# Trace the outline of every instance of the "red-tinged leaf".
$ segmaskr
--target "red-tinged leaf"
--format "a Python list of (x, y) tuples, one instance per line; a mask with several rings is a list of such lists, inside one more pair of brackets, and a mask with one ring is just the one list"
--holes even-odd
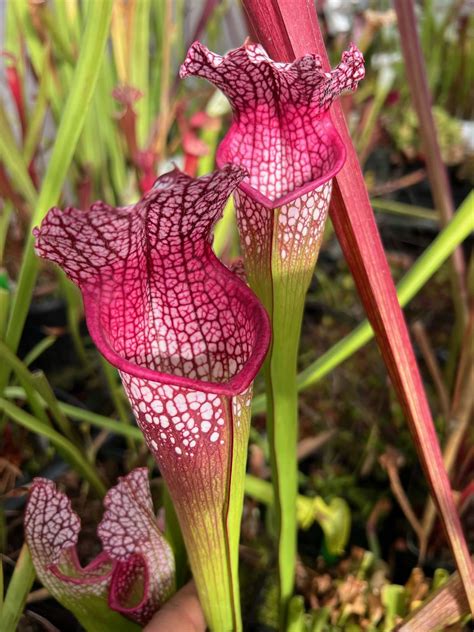
[(458, 573), (456, 572), (421, 605), (415, 610), (401, 623), (394, 628), (394, 632), (418, 632), (438, 630), (444, 630), (458, 621), (469, 613), (469, 605), (462, 582)]
[(17, 61), (14, 55), (3, 50), (0, 54), (11, 62), (6, 64), (5, 71), (7, 80), (7, 84), (13, 101), (15, 105), (20, 123), (23, 138), (25, 138), (27, 126), (27, 122), (24, 97), (23, 91), (22, 80), (17, 65)]
[[(452, 551), (472, 607), (474, 606), (474, 572), (460, 523), (420, 375), (417, 366), (403, 314), (397, 300), (395, 289), (374, 218), (363, 176), (345, 121), (341, 106), (335, 103), (332, 110), (333, 120), (347, 150), (346, 164), (336, 177), (330, 212), (332, 221), (345, 256), (353, 275), (360, 295), (373, 328), (387, 368), (410, 425), (411, 431), (434, 498), (439, 509)], [(327, 54), (313, 3), (302, 0), (244, 0), (244, 5), (257, 34), (271, 56), (282, 61), (290, 61), (312, 51), (321, 55), (324, 68), (329, 69)]]
[(461, 491), (458, 500), (458, 508), (460, 513), (462, 514), (469, 504), (472, 503), (474, 504), (474, 481), (469, 482)]

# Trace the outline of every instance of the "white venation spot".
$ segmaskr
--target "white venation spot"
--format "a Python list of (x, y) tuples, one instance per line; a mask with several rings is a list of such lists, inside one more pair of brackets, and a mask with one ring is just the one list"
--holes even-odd
[(174, 401), (175, 404), (179, 412), (183, 413), (186, 412), (187, 408), (187, 403), (185, 398), (183, 394), (179, 393), (176, 397)]
[(216, 442), (217, 441), (219, 437), (219, 433), (217, 432), (213, 432), (210, 437), (210, 441), (212, 442)]
[(156, 400), (151, 403), (151, 407), (156, 413), (160, 413), (163, 412), (163, 405), (161, 401), (162, 400)]
[(145, 402), (149, 403), (152, 401), (153, 397), (152, 391), (148, 387), (144, 386), (143, 388), (142, 386), (142, 396), (145, 401)]
[(207, 421), (203, 421), (200, 426), (202, 431), (202, 432), (207, 433), (210, 429), (212, 424)]
[(212, 418), (213, 414), (213, 410), (212, 405), (208, 402), (207, 402), (202, 405), (200, 412), (201, 416), (204, 420), (209, 420)]
[(172, 401), (168, 401), (166, 404), (166, 409), (169, 414), (169, 415), (173, 416), (177, 414), (177, 411), (175, 406), (173, 402)]

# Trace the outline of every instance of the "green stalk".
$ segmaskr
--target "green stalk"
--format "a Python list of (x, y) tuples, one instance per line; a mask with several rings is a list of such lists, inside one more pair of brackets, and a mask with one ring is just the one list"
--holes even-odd
[[(232, 232), (236, 229), (235, 212), (233, 198), (230, 198), (225, 207), (222, 217), (215, 226), (214, 233), (213, 249), (217, 256), (221, 256), (231, 239)], [(200, 158), (198, 168), (198, 177), (210, 173), (215, 168), (215, 157), (221, 133), (221, 123), (214, 128), (208, 129), (204, 129), (201, 134), (201, 138), (208, 148), (208, 153)], [(206, 112), (209, 116), (213, 116), (217, 120), (229, 110), (228, 104), (225, 99), (221, 100), (219, 92), (216, 92), (207, 104)]]
[(171, 60), (174, 30), (172, 18), (172, 5), (171, 0), (164, 0), (161, 15), (162, 35), (160, 57), (161, 69), (160, 73), (159, 114), (159, 127), (154, 149), (160, 160), (164, 160), (166, 156), (166, 143), (170, 121), (169, 122), (171, 106), (170, 99), (171, 95), (170, 91), (171, 79)]
[[(6, 282), (2, 283), (3, 279), (1, 278), (4, 276), (0, 271), (0, 342), (3, 338), (8, 320), (10, 305), (10, 291)], [(5, 284), (7, 287), (4, 287)], [(6, 274), (5, 277), (6, 280)]]
[(208, 153), (200, 158), (198, 168), (198, 177), (209, 173), (213, 171), (215, 166), (215, 156), (221, 132), (221, 125), (215, 129), (206, 129), (202, 131), (201, 138), (208, 148)]
[[(58, 202), (61, 190), (75, 151), (97, 80), (108, 34), (113, 2), (109, 0), (90, 3), (85, 30), (81, 39), (80, 51), (69, 96), (65, 105), (52, 153), (32, 217), (32, 227), (39, 224), (49, 209)], [(33, 248), (33, 237), (30, 230), (24, 249), (23, 259), (5, 340), (11, 350), (16, 352), (24, 325), (37, 275), (37, 261)], [(0, 369), (0, 393), (8, 383), (9, 369), (3, 365)], [(37, 194), (30, 191), (29, 202), (34, 202)], [(4, 150), (0, 134), (0, 155), (4, 156)]]
[(8, 348), (3, 341), (0, 341), (0, 353), (3, 361), (8, 368), (15, 372), (16, 376), (23, 387), (25, 391), (29, 405), (36, 419), (43, 425), (51, 427), (51, 423), (39, 399), (39, 395), (33, 382), (31, 373), (20, 359), (12, 352)]
[[(130, 425), (130, 419), (129, 410), (120, 396), (121, 386), (118, 382), (117, 375), (117, 371), (104, 357), (100, 356), (101, 364), (111, 398), (112, 402), (122, 424)], [(132, 439), (128, 437), (127, 440), (128, 449), (132, 455), (136, 456), (136, 444)]]
[(53, 335), (49, 335), (40, 340), (23, 358), (23, 362), (26, 367), (30, 366), (34, 362), (48, 349), (56, 342), (57, 336)]
[(231, 197), (225, 207), (222, 217), (217, 223), (214, 231), (213, 248), (216, 255), (220, 257), (227, 250), (229, 245), (232, 244), (232, 237), (236, 230), (235, 209), (233, 199)]
[(18, 59), (22, 60), (22, 45), (25, 45), (28, 52), (28, 57), (31, 62), (36, 73), (39, 74), (40, 66), (40, 60), (42, 57), (43, 45), (33, 24), (31, 17), (29, 2), (28, 0), (18, 0), (15, 2), (7, 3), (7, 7), (11, 7), (13, 12), (13, 18), (10, 24), (11, 30), (7, 35), (7, 40), (16, 42), (9, 50), (13, 51)]
[(0, 159), (7, 169), (11, 180), (17, 191), (21, 191), (22, 195), (31, 206), (34, 206), (37, 196), (35, 189), (28, 172), (27, 167), (20, 151), (18, 148), (2, 103), (0, 101)]
[(67, 438), (75, 445), (81, 445), (82, 437), (78, 434), (76, 430), (70, 423), (68, 419), (60, 408), (58, 402), (50, 385), (45, 375), (42, 371), (38, 371), (31, 375), (31, 381), (36, 391), (46, 403), (47, 407), (61, 432)]
[(48, 85), (49, 79), (48, 74), (49, 52), (46, 47), (44, 52), (41, 75), (40, 75), (38, 91), (33, 111), (29, 119), (26, 137), (24, 142), (23, 151), (23, 157), (26, 166), (31, 161), (40, 142), (45, 119), (47, 114), (48, 102)]
[(54, 5), (54, 12), (57, 22), (67, 35), (71, 44), (71, 48), (74, 52), (76, 49), (80, 34), (80, 22), (77, 4), (77, 0), (68, 0), (68, 2), (64, 2), (64, 0), (55, 0)]
[(100, 103), (101, 111), (101, 121), (103, 140), (108, 158), (110, 163), (108, 176), (113, 190), (115, 201), (118, 205), (123, 203), (122, 197), (126, 188), (127, 176), (127, 172), (123, 148), (122, 149), (120, 134), (114, 118), (116, 113), (116, 105), (112, 96), (113, 88), (118, 82), (112, 60), (110, 55), (107, 55), (102, 63), (100, 75), (97, 86), (95, 97), (96, 101)]
[(357, 151), (362, 160), (360, 161), (365, 162), (369, 145), (382, 108), (392, 87), (395, 77), (395, 72), (391, 66), (382, 66), (378, 73), (375, 90), (365, 125), (356, 144)]
[(68, 330), (71, 337), (76, 354), (83, 368), (88, 368), (88, 360), (83, 341), (80, 334), (80, 326), (83, 316), (82, 297), (77, 287), (70, 281), (62, 270), (57, 270), (57, 276), (59, 284), (66, 302), (66, 310)]
[[(333, 498), (328, 505), (320, 496), (310, 497), (302, 495), (297, 495), (297, 519), (299, 527), (304, 530), (309, 529), (315, 521), (319, 524), (324, 533), (326, 545), (329, 553), (333, 555), (338, 555), (342, 554), (347, 544), (350, 535), (351, 515), (348, 505), (342, 498)], [(247, 474), (245, 481), (245, 494), (270, 507), (274, 508), (274, 492), (271, 482)]]
[(43, 6), (41, 12), (41, 18), (42, 24), (47, 32), (47, 38), (53, 45), (56, 54), (63, 62), (66, 61), (69, 65), (74, 65), (75, 59), (70, 40), (66, 33), (65, 25), (62, 25), (56, 14), (50, 10), (49, 6)]
[(288, 620), (286, 632), (306, 632), (304, 598), (300, 595), (295, 595), (290, 601), (288, 609)]
[(406, 216), (430, 221), (437, 222), (438, 218), (436, 212), (427, 208), (399, 202), (394, 200), (382, 198), (371, 198), (370, 202), (374, 210), (388, 213), (396, 215)]
[[(5, 249), (8, 231), (9, 230), (10, 220), (13, 213), (13, 206), (11, 202), (5, 200), (0, 219), (0, 266), (4, 263), (4, 259)], [(1, 335), (3, 338), (3, 329)]]
[[(288, 243), (284, 256), (282, 247), (284, 232), (280, 226), (286, 225), (281, 221), (286, 211), (285, 207), (270, 209), (262, 207), (262, 230), (266, 235), (258, 255), (254, 256), (253, 236), (249, 233), (248, 248), (244, 252), (249, 283), (266, 308), (272, 327), (272, 342), (264, 367), (267, 398), (267, 428), (270, 452), (278, 548), (278, 575), (280, 606), (280, 627), (285, 630), (289, 602), (293, 594), (296, 560), (297, 517), (296, 513), (297, 491), (297, 455), (298, 411), (296, 374), (300, 334), (306, 294), (312, 277), (318, 254), (322, 232), (317, 243)], [(237, 207), (239, 212), (241, 202), (238, 198)], [(306, 233), (311, 235), (311, 227)]]
[(5, 326), (7, 319), (9, 310), (10, 296), (9, 291), (1, 287), (0, 288), (0, 339), (2, 338), (5, 330)]
[[(58, 402), (59, 409), (72, 420), (85, 423), (119, 435), (143, 442), (143, 434), (136, 426), (124, 425), (119, 421), (93, 412), (86, 409), (81, 408), (62, 402)], [(26, 393), (24, 388), (14, 386), (10, 386), (5, 389), (4, 396), (9, 399), (26, 399)], [(42, 405), (46, 406), (44, 399), (41, 399)]]
[(277, 252), (272, 258), (273, 312), (271, 316), (272, 324), (272, 344), (268, 361), (265, 367), (267, 397), (267, 427), (270, 450), (270, 460), (275, 498), (276, 527), (278, 542), (278, 559), (280, 602), (281, 609), (280, 618), (282, 629), (285, 629), (288, 604), (293, 594), (297, 544), (296, 538), (297, 528), (297, 515), (296, 508), (298, 484), (297, 479), (298, 468), (296, 451), (298, 427), (298, 404), (296, 378), (299, 343), (306, 291), (313, 271), (309, 271), (306, 279), (299, 279), (297, 274), (294, 278), (281, 275), (278, 270)]

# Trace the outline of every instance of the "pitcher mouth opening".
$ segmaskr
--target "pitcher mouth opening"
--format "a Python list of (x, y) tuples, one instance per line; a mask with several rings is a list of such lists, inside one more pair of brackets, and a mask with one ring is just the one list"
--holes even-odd
[(170, 371), (165, 372), (142, 365), (116, 351), (108, 337), (100, 318), (100, 297), (91, 292), (84, 292), (84, 301), (87, 325), (91, 336), (98, 349), (107, 360), (120, 371), (129, 375), (148, 381), (228, 396), (234, 396), (244, 391), (249, 387), (258, 371), (266, 355), (270, 340), (270, 327), (267, 313), (248, 286), (242, 281), (239, 289), (243, 300), (247, 301), (253, 305), (248, 318), (252, 318), (255, 331), (255, 339), (249, 354), (238, 371), (219, 381), (205, 377), (198, 378), (190, 377)]

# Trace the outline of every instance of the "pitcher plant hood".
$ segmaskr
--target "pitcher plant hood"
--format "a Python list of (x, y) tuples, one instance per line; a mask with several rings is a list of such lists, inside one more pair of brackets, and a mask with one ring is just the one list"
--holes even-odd
[(211, 251), (211, 229), (222, 213), (226, 199), (246, 174), (240, 166), (230, 165), (210, 175), (196, 180), (176, 170), (159, 177), (153, 188), (135, 205), (123, 208), (114, 208), (98, 201), (87, 211), (54, 208), (47, 215), (40, 228), (35, 230), (37, 254), (59, 264), (82, 291), (87, 322), (92, 338), (103, 355), (122, 372), (137, 378), (208, 392), (231, 395), (244, 391), (251, 383), (262, 362), (269, 343), (269, 328), (265, 311), (247, 285), (223, 265)]
[(329, 73), (323, 71), (320, 56), (310, 53), (291, 63), (279, 63), (271, 60), (261, 45), (248, 43), (221, 56), (210, 51), (198, 41), (190, 47), (179, 76), (195, 75), (207, 79), (222, 91), (230, 101), (234, 114), (232, 126), (218, 148), (217, 161), (219, 166), (230, 163), (245, 167), (249, 175), (238, 187), (264, 206), (279, 207), (318, 187), (335, 175), (345, 163), (345, 148), (331, 120), (329, 109), (333, 101), (343, 92), (355, 90), (365, 71), (362, 53), (353, 45), (343, 53), (340, 64)]

